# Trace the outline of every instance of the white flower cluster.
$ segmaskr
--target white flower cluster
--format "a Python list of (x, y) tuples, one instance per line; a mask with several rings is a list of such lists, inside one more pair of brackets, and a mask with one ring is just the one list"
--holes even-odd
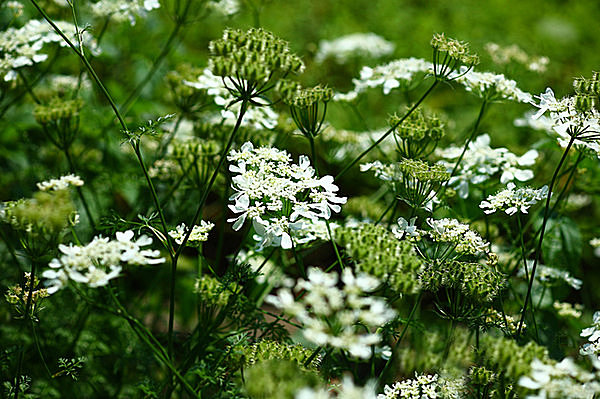
[(387, 385), (384, 388), (384, 393), (377, 396), (377, 399), (431, 399), (441, 397), (441, 388), (438, 384), (438, 380), (439, 376), (437, 374), (431, 375), (421, 374), (423, 375), (416, 374), (414, 379), (408, 379), (395, 383), (391, 386)]
[(553, 130), (558, 135), (557, 139), (559, 143), (563, 148), (567, 146), (572, 136), (576, 137), (573, 144), (587, 147), (597, 153), (600, 152), (600, 146), (598, 139), (600, 132), (600, 112), (594, 107), (585, 112), (579, 112), (576, 108), (576, 97), (565, 97), (560, 100), (556, 99), (552, 88), (547, 88), (545, 92), (536, 97), (540, 103), (531, 103), (540, 110), (532, 117), (537, 118), (548, 112), (553, 122)]
[[(196, 225), (194, 226), (186, 244), (186, 245), (191, 246), (198, 246), (202, 242), (208, 241), (208, 235), (210, 231), (214, 226), (214, 223), (202, 220), (201, 221), (200, 225)], [(171, 230), (168, 234), (174, 239), (177, 244), (181, 245), (185, 236), (187, 227), (184, 222), (176, 227), (176, 230)]]
[(580, 334), (581, 337), (587, 337), (589, 342), (583, 345), (579, 352), (583, 355), (591, 355), (596, 356), (600, 361), (600, 312), (598, 311), (593, 314), (593, 326), (583, 329)]
[[(47, 54), (41, 52), (42, 48), (47, 44), (52, 43), (56, 43), (63, 47), (68, 45), (53, 29), (46, 21), (36, 20), (29, 20), (25, 25), (20, 28), (10, 28), (0, 33), (0, 76), (5, 81), (14, 81), (17, 77), (16, 69), (26, 66), (31, 66), (44, 61), (48, 58)], [(76, 30), (74, 25), (70, 23), (62, 21), (54, 21), (63, 33), (72, 40), (76, 40)], [(96, 46), (90, 34), (84, 31), (83, 36), (83, 40), (94, 53)]]
[(427, 236), (436, 242), (447, 242), (455, 245), (454, 250), (459, 253), (475, 255), (482, 253), (488, 253), (490, 250), (490, 244), (483, 239), (478, 233), (470, 229), (468, 224), (464, 224), (455, 219), (445, 218), (439, 219), (428, 218), (427, 223), (432, 229), (420, 232), (420, 236)]
[(495, 43), (486, 43), (485, 49), (490, 55), (494, 63), (501, 65), (507, 64), (512, 61), (514, 61), (525, 66), (529, 70), (533, 72), (538, 72), (542, 73), (546, 71), (549, 60), (546, 56), (530, 56), (517, 45), (513, 44), (508, 46), (501, 46)]
[(416, 74), (423, 73), (430, 73), (433, 67), (431, 63), (422, 59), (414, 58), (396, 60), (384, 65), (376, 66), (375, 68), (365, 67), (362, 68), (359, 79), (353, 79), (354, 89), (347, 93), (338, 93), (334, 96), (334, 100), (339, 101), (352, 101), (361, 93), (370, 88), (383, 87), (383, 94), (386, 95), (390, 93), (392, 89), (408, 86)]
[(267, 246), (280, 246), (285, 249), (293, 248), (292, 238), (303, 237), (307, 234), (302, 232), (310, 222), (314, 223), (319, 220), (329, 219), (332, 212), (340, 212), (342, 204), (346, 203), (346, 198), (337, 196), (338, 187), (333, 183), (333, 176), (316, 177), (314, 168), (310, 167), (310, 160), (305, 156), (300, 156), (298, 165), (291, 163), (291, 157), (286, 151), (268, 147), (254, 148), (252, 143), (248, 142), (241, 146), (240, 151), (232, 150), (228, 156), (228, 160), (233, 163), (228, 170), (237, 175), (232, 177), (232, 187), (237, 192), (229, 198), (236, 202), (228, 207), (239, 216), (227, 221), (234, 222), (233, 229), (238, 231), (249, 217), (260, 241), (259, 248)]
[(332, 389), (326, 388), (317, 388), (315, 389), (307, 387), (301, 389), (295, 394), (294, 399), (334, 399), (332, 398), (341, 399), (377, 399), (375, 391), (375, 383), (369, 383), (364, 387), (359, 387), (355, 385), (352, 379), (347, 376), (345, 376), (341, 383)]
[[(536, 268), (536, 273), (535, 278), (541, 282), (549, 284), (554, 284), (559, 281), (563, 281), (574, 289), (579, 290), (582, 285), (582, 280), (576, 278), (570, 275), (567, 271), (558, 269), (541, 264), (538, 264)], [(519, 270), (518, 275), (520, 277), (526, 276), (525, 270), (523, 268)], [(527, 260), (527, 266), (529, 271), (533, 266), (533, 260)]]
[(52, 294), (66, 286), (69, 280), (92, 287), (106, 286), (111, 279), (118, 277), (122, 269), (121, 263), (132, 265), (142, 265), (163, 263), (165, 259), (160, 257), (160, 251), (141, 248), (152, 244), (152, 239), (144, 235), (140, 236), (136, 241), (131, 241), (134, 236), (133, 231), (129, 230), (124, 232), (117, 232), (114, 240), (100, 236), (95, 237), (91, 242), (84, 246), (77, 246), (60, 244), (59, 249), (62, 254), (59, 258), (54, 258), (49, 264), (50, 269), (43, 272), (42, 276), (47, 279), (48, 293)]
[[(213, 97), (214, 103), (221, 108), (220, 115), (217, 119), (223, 119), (225, 124), (233, 126), (236, 122), (241, 105), (240, 101), (230, 106), (235, 99), (225, 86), (222, 78), (213, 74), (209, 68), (205, 68), (202, 75), (200, 75), (196, 81), (184, 81), (184, 84), (199, 90), (205, 90), (208, 95)], [(279, 116), (270, 106), (264, 104), (258, 107), (249, 107), (246, 112), (242, 122), (242, 126), (250, 126), (256, 129), (274, 129), (277, 125)], [(254, 101), (261, 101), (257, 97)], [(218, 124), (221, 120), (215, 120)]]
[(506, 214), (513, 215), (518, 212), (527, 214), (530, 207), (538, 202), (546, 198), (548, 194), (548, 187), (545, 186), (540, 189), (534, 189), (529, 187), (517, 188), (514, 183), (510, 182), (505, 190), (503, 190), (494, 195), (491, 195), (485, 200), (480, 203), (479, 207), (484, 210), (484, 214), (492, 214), (499, 210), (504, 210)]
[(240, 4), (239, 0), (213, 0), (208, 2), (207, 6), (210, 10), (214, 11), (223, 16), (229, 17), (239, 12), (240, 8)]
[(361, 164), (360, 169), (361, 172), (373, 171), (375, 177), (381, 180), (386, 181), (393, 182), (402, 181), (402, 173), (398, 167), (396, 163), (385, 164), (377, 160), (373, 162)]
[(321, 63), (327, 59), (332, 58), (339, 64), (343, 64), (356, 57), (375, 58), (381, 58), (392, 54), (395, 48), (395, 45), (374, 33), (356, 33), (329, 40), (320, 40), (318, 50), (315, 56), (315, 61)]
[(518, 380), (518, 385), (525, 388), (537, 392), (524, 398), (528, 399), (561, 399), (565, 398), (574, 399), (590, 399), (600, 392), (600, 384), (595, 373), (589, 372), (584, 370), (580, 367), (570, 358), (564, 358), (561, 362), (557, 363), (552, 361), (545, 363), (538, 359), (534, 359), (531, 364), (531, 370), (529, 376), (523, 376)]
[(336, 272), (327, 273), (317, 268), (309, 268), (307, 280), (300, 279), (294, 288), (295, 292), (306, 291), (300, 299), (296, 300), (291, 290), (287, 288), (280, 289), (276, 296), (267, 296), (266, 301), (281, 309), (290, 316), (295, 318), (304, 325), (303, 334), (307, 340), (320, 346), (329, 346), (347, 351), (353, 356), (368, 359), (371, 355), (371, 346), (381, 344), (381, 336), (372, 330), (381, 327), (394, 319), (396, 312), (389, 307), (383, 298), (367, 295), (380, 286), (380, 280), (363, 273), (355, 276), (350, 268), (344, 268), (341, 278), (343, 285), (342, 289), (337, 287), (339, 276)]
[[(537, 150), (530, 150), (520, 157), (512, 153), (507, 148), (490, 148), (490, 138), (488, 134), (483, 134), (470, 143), (465, 153), (456, 175), (451, 178), (448, 184), (456, 186), (460, 198), (467, 198), (469, 194), (469, 184), (479, 184), (485, 182), (497, 173), (501, 173), (500, 181), (503, 185), (513, 180), (526, 181), (531, 179), (535, 176), (530, 169), (521, 169), (521, 167), (534, 165), (538, 155)], [(457, 160), (462, 152), (462, 147), (453, 146), (445, 149), (436, 150), (437, 155), (447, 160)], [(453, 167), (455, 162), (443, 161), (450, 171)]]
[(460, 70), (449, 76), (452, 80), (454, 77), (457, 82), (464, 86), (467, 91), (471, 92), (479, 97), (492, 101), (503, 100), (505, 99), (525, 103), (530, 103), (533, 99), (531, 94), (518, 89), (516, 81), (507, 78), (502, 74), (497, 74), (489, 72), (478, 72), (463, 65)]
[(101, 0), (92, 4), (92, 13), (96, 16), (102, 18), (110, 17), (112, 19), (119, 22), (128, 20), (132, 26), (136, 24), (136, 17), (145, 17), (148, 11), (160, 8), (159, 0)]
[(556, 310), (558, 315), (562, 317), (569, 318), (573, 318), (577, 319), (581, 317), (583, 309), (583, 305), (579, 304), (572, 304), (567, 302), (563, 302), (555, 301), (553, 305), (554, 310)]
[(69, 174), (61, 177), (57, 179), (52, 179), (48, 181), (44, 181), (36, 184), (40, 191), (54, 191), (67, 189), (70, 186), (74, 186), (78, 187), (83, 185), (84, 183), (80, 177), (73, 174)]

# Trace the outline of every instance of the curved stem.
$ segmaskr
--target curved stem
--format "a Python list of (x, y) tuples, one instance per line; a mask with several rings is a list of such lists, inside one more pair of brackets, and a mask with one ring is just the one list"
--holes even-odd
[(522, 328), (528, 304), (530, 300), (531, 293), (536, 270), (541, 254), (541, 249), (546, 226), (550, 212), (550, 201), (554, 185), (559, 172), (568, 155), (569, 151), (576, 137), (572, 136), (565, 150), (553, 175), (549, 186), (544, 213), (542, 225), (538, 242), (536, 249), (536, 254), (529, 282), (528, 288), (516, 334), (517, 338), (521, 333)]

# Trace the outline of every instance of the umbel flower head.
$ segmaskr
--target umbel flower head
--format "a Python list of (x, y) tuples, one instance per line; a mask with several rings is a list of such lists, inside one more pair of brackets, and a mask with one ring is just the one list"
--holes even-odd
[(354, 274), (350, 268), (345, 268), (341, 277), (343, 288), (337, 288), (339, 277), (337, 272), (327, 273), (317, 268), (309, 268), (307, 280), (300, 279), (293, 290), (297, 292), (305, 289), (306, 293), (300, 299), (296, 300), (291, 290), (286, 288), (279, 289), (277, 296), (268, 296), (266, 301), (281, 309), (288, 315), (296, 318), (304, 327), (302, 331), (305, 338), (319, 346), (329, 346), (349, 352), (353, 356), (365, 359), (371, 356), (371, 346), (379, 344), (381, 340), (379, 333), (372, 331), (390, 322), (395, 316), (395, 311), (389, 307), (383, 298), (367, 295), (381, 285), (379, 280), (364, 273)]
[(62, 254), (59, 258), (54, 258), (49, 265), (50, 269), (43, 272), (42, 276), (47, 279), (48, 293), (52, 294), (67, 285), (69, 281), (84, 284), (90, 287), (98, 287), (107, 285), (111, 279), (118, 277), (122, 269), (121, 263), (132, 265), (142, 265), (163, 263), (165, 259), (160, 257), (159, 251), (141, 248), (152, 244), (152, 238), (143, 235), (133, 242), (134, 232), (129, 230), (124, 232), (116, 232), (116, 239), (112, 240), (99, 236), (95, 237), (91, 242), (83, 246), (64, 245), (60, 244), (59, 249)]
[(563, 147), (567, 147), (568, 143), (589, 148), (596, 154), (600, 153), (600, 146), (598, 142), (600, 138), (600, 113), (598, 109), (600, 89), (600, 74), (595, 72), (591, 79), (577, 78), (574, 82), (575, 96), (567, 96), (558, 101), (551, 88), (547, 88), (545, 92), (536, 97), (540, 103), (531, 103), (540, 110), (534, 116), (535, 120), (548, 112), (552, 122), (552, 128), (558, 135), (558, 142)]
[(540, 189), (534, 189), (529, 187), (517, 188), (514, 183), (510, 182), (505, 190), (503, 190), (494, 195), (490, 195), (486, 200), (481, 202), (479, 207), (483, 209), (485, 214), (493, 214), (498, 210), (502, 210), (509, 215), (513, 215), (518, 212), (527, 214), (528, 209), (539, 201), (543, 200), (548, 194), (548, 187), (545, 186)]
[(289, 105), (291, 114), (294, 121), (299, 130), (310, 139), (316, 137), (321, 130), (325, 118), (328, 102), (333, 98), (333, 90), (327, 87), (315, 86), (315, 87), (304, 89), (298, 87), (294, 90), (284, 90), (282, 94), (284, 102)]
[(435, 149), (437, 144), (444, 134), (444, 123), (436, 115), (427, 113), (417, 108), (399, 125), (400, 117), (394, 114), (389, 121), (390, 127), (395, 127), (394, 132), (398, 152), (402, 157), (412, 159), (423, 159), (430, 155)]
[(442, 33), (435, 33), (430, 43), (433, 49), (433, 74), (436, 79), (441, 80), (452, 80), (457, 78), (461, 75), (453, 74), (456, 71), (463, 65), (467, 67), (466, 72), (479, 63), (479, 58), (476, 54), (471, 54), (468, 43), (447, 37)]
[(255, 97), (262, 96), (279, 78), (284, 78), (290, 73), (299, 73), (303, 71), (304, 65), (301, 59), (290, 51), (287, 43), (266, 30), (253, 28), (247, 31), (236, 29), (226, 29), (222, 38), (210, 42), (209, 47), (211, 54), (209, 64), (213, 74), (222, 77), (227, 89), (239, 100), (251, 101)]
[(252, 143), (246, 142), (239, 151), (232, 150), (228, 156), (228, 161), (237, 163), (230, 166), (229, 170), (235, 174), (232, 179), (232, 187), (236, 192), (229, 198), (236, 202), (228, 207), (239, 216), (227, 221), (234, 222), (233, 229), (238, 231), (248, 218), (252, 220), (254, 228), (260, 241), (259, 248), (267, 246), (280, 246), (285, 249), (292, 249), (292, 240), (305, 235), (302, 230), (312, 222), (329, 219), (332, 212), (340, 212), (342, 204), (346, 203), (346, 198), (337, 196), (338, 187), (333, 183), (333, 176), (316, 177), (315, 169), (310, 165), (310, 160), (305, 156), (300, 156), (299, 164), (292, 164), (290, 156), (286, 151), (268, 147), (254, 148)]

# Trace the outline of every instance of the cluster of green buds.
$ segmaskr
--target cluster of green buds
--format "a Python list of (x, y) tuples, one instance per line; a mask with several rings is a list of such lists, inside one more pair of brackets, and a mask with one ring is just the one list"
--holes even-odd
[(249, 366), (267, 360), (277, 359), (295, 362), (299, 366), (304, 369), (318, 370), (320, 366), (321, 360), (321, 356), (313, 356), (314, 350), (309, 349), (299, 344), (291, 344), (279, 342), (271, 340), (261, 340), (261, 341), (249, 344), (236, 346), (234, 350), (237, 354), (242, 356), (244, 365)]
[(414, 245), (406, 240), (400, 241), (393, 234), (383, 227), (370, 223), (365, 223), (353, 228), (347, 227), (340, 227), (335, 230), (335, 240), (354, 261), (357, 271), (361, 271), (378, 278), (395, 293), (414, 294), (420, 290), (419, 275), (424, 267), (424, 263), (417, 254)]
[(24, 288), (20, 285), (9, 287), (5, 296), (7, 302), (13, 306), (18, 318), (24, 318), (27, 312), (27, 304), (29, 301), (29, 317), (34, 321), (38, 321), (38, 313), (43, 309), (41, 305), (42, 300), (48, 297), (49, 295), (46, 289), (40, 287), (40, 282), (38, 278), (34, 277), (33, 286), (31, 279), (31, 273), (27, 272), (26, 271), (25, 276)]
[(185, 84), (186, 81), (191, 82), (195, 81), (203, 72), (202, 68), (195, 67), (190, 64), (185, 63), (177, 67), (176, 70), (167, 73), (166, 78), (175, 105), (185, 114), (192, 113), (207, 103), (207, 95), (206, 91), (197, 89), (189, 85)]
[(404, 121), (400, 122), (402, 118), (395, 114), (390, 117), (389, 122), (389, 126), (394, 127), (394, 136), (399, 154), (404, 158), (415, 159), (423, 159), (430, 155), (435, 149), (440, 139), (443, 137), (445, 124), (437, 115), (427, 113), (419, 108), (409, 114), (409, 115)]
[(0, 220), (8, 224), (19, 234), (21, 242), (26, 252), (32, 257), (37, 257), (43, 255), (51, 248), (55, 248), (62, 232), (67, 228), (78, 222), (78, 215), (68, 190), (57, 190), (48, 192), (40, 191), (36, 192), (33, 197), (4, 203), (0, 213)]
[(435, 197), (445, 182), (449, 180), (450, 174), (444, 166), (439, 164), (430, 164), (429, 162), (416, 159), (405, 159), (398, 163), (398, 168), (401, 173), (401, 181), (394, 185), (397, 197), (401, 199), (415, 209), (426, 207), (431, 200)]
[[(225, 30), (222, 38), (210, 42), (209, 47), (211, 54), (209, 65), (213, 74), (222, 77), (226, 87), (239, 101), (245, 100), (251, 102), (252, 98), (261, 96), (272, 87), (279, 79), (284, 78), (290, 73), (299, 73), (303, 71), (304, 65), (301, 59), (290, 51), (288, 43), (269, 32), (260, 28), (254, 29), (246, 31), (235, 29), (229, 29)], [(262, 105), (258, 103), (254, 105)]]
[(186, 140), (175, 140), (172, 144), (172, 151), (170, 156), (180, 167), (183, 172), (196, 186), (203, 187), (208, 181), (214, 168), (218, 156), (221, 148), (219, 142), (212, 140), (205, 140), (196, 137)]
[(333, 90), (327, 87), (315, 86), (315, 87), (303, 89), (298, 87), (295, 91), (280, 90), (284, 102), (289, 105), (292, 118), (300, 131), (310, 139), (316, 137), (320, 132), (324, 122), (328, 103), (333, 97)]
[(232, 298), (241, 289), (235, 284), (231, 283), (228, 285), (223, 284), (217, 279), (211, 276), (205, 275), (196, 280), (194, 291), (198, 296), (202, 306), (207, 308), (212, 307), (218, 307), (223, 308), (227, 306)]
[(593, 72), (592, 77), (588, 79), (582, 77), (574, 79), (573, 85), (576, 93), (575, 100), (575, 109), (580, 112), (584, 113), (594, 109), (598, 109), (599, 104), (600, 86), (600, 72)]
[(80, 98), (73, 99), (69, 99), (58, 97), (53, 97), (45, 104), (37, 104), (33, 111), (35, 120), (42, 125), (49, 140), (60, 149), (69, 148), (73, 141), (79, 129), (79, 113), (83, 106), (83, 102)]
[(468, 43), (447, 37), (442, 33), (434, 34), (430, 43), (433, 49), (433, 70), (435, 78), (439, 80), (453, 80), (461, 75), (450, 76), (463, 65), (467, 67), (467, 71), (479, 63), (479, 57), (475, 54), (471, 54)]
[(455, 290), (459, 292), (463, 298), (467, 298), (465, 302), (471, 302), (479, 304), (485, 303), (489, 303), (495, 299), (505, 286), (506, 277), (494, 267), (490, 267), (477, 262), (466, 262), (454, 260), (449, 261), (439, 260), (434, 260), (426, 266), (420, 276), (421, 283), (425, 289), (435, 292), (443, 288)]
[[(488, 391), (494, 383), (496, 379), (496, 374), (492, 371), (482, 366), (474, 366), (469, 369), (469, 374), (468, 378), (471, 385), (478, 388), (478, 392), (488, 392)], [(487, 396), (482, 397), (488, 397)]]
[(300, 397), (296, 395), (301, 389), (309, 387), (318, 387), (321, 383), (321, 378), (315, 371), (303, 369), (296, 362), (279, 359), (272, 359), (258, 362), (244, 370), (245, 390), (248, 397), (253, 398), (265, 398), (294, 399)]

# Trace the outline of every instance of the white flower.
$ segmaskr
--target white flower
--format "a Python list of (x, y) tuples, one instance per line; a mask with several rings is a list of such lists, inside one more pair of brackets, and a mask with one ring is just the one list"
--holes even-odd
[(287, 314), (296, 318), (303, 326), (302, 332), (306, 339), (320, 346), (329, 346), (347, 351), (352, 357), (367, 358), (372, 355), (372, 346), (381, 343), (380, 335), (372, 331), (390, 322), (395, 316), (395, 311), (388, 306), (384, 299), (367, 295), (380, 285), (380, 281), (373, 277), (365, 274), (354, 275), (350, 268), (344, 269), (341, 279), (343, 284), (343, 289), (336, 287), (340, 278), (336, 272), (327, 273), (317, 268), (309, 268), (308, 273), (308, 280), (300, 279), (294, 288), (295, 292), (304, 291), (304, 295), (298, 300), (294, 299), (291, 289), (281, 288), (276, 295), (267, 296), (266, 301), (281, 309)]
[(334, 101), (350, 101), (356, 98), (358, 94), (363, 92), (370, 88), (382, 87), (384, 96), (388, 94), (394, 89), (402, 87), (407, 87), (412, 81), (415, 75), (422, 73), (430, 73), (432, 70), (432, 64), (422, 59), (412, 58), (396, 60), (384, 65), (378, 66), (374, 68), (367, 67), (363, 67), (360, 73), (360, 78), (353, 80), (354, 88), (351, 92), (344, 94), (335, 94)]
[(228, 17), (233, 15), (239, 12), (240, 6), (239, 0), (211, 0), (206, 6), (210, 9), (224, 16)]
[(320, 40), (318, 50), (315, 56), (315, 61), (319, 63), (323, 62), (326, 58), (333, 58), (339, 64), (343, 64), (355, 57), (359, 57), (380, 58), (389, 55), (394, 51), (395, 45), (392, 43), (373, 33), (353, 33), (355, 34), (346, 35), (330, 41), (324, 40)]
[(455, 219), (446, 218), (442, 219), (427, 218), (427, 223), (432, 229), (420, 232), (422, 236), (426, 235), (435, 242), (443, 242), (455, 244), (455, 251), (461, 253), (475, 255), (483, 253), (488, 253), (490, 250), (490, 244), (480, 237), (478, 233), (470, 229), (468, 224), (464, 224)]
[(453, 73), (450, 78), (456, 77), (456, 81), (464, 86), (466, 90), (473, 93), (482, 98), (492, 101), (506, 99), (526, 103), (530, 103), (533, 99), (530, 93), (524, 92), (517, 87), (515, 81), (508, 79), (502, 74), (496, 74), (489, 72), (478, 72), (463, 65), (458, 72)]
[(490, 195), (486, 200), (481, 202), (479, 207), (483, 209), (485, 214), (490, 214), (494, 213), (498, 210), (504, 210), (506, 214), (513, 215), (518, 212), (527, 214), (530, 207), (540, 201), (546, 198), (548, 194), (548, 187), (545, 186), (540, 189), (534, 189), (526, 187), (517, 189), (514, 183), (510, 182), (505, 190), (503, 190), (494, 195)]
[(95, 16), (102, 18), (110, 17), (112, 19), (116, 21), (129, 21), (132, 26), (136, 24), (136, 17), (145, 17), (148, 11), (151, 11), (160, 7), (158, 0), (101, 0), (92, 4), (92, 11)]
[(141, 248), (152, 244), (152, 239), (144, 235), (140, 236), (136, 241), (132, 241), (134, 235), (133, 231), (129, 230), (124, 232), (117, 232), (115, 241), (98, 236), (85, 246), (59, 245), (59, 250), (63, 255), (58, 258), (54, 258), (49, 264), (50, 270), (43, 271), (42, 276), (47, 279), (48, 292), (51, 294), (66, 286), (70, 280), (93, 287), (97, 287), (107, 285), (111, 279), (118, 277), (122, 269), (121, 263), (132, 265), (145, 265), (162, 263), (166, 260), (160, 257), (160, 252)]
[[(567, 271), (558, 269), (541, 264), (537, 264), (535, 278), (542, 283), (553, 284), (557, 282), (562, 281), (569, 285), (574, 289), (579, 290), (582, 285), (582, 280), (573, 277)], [(524, 268), (521, 268), (518, 273), (519, 278), (527, 275)], [(527, 265), (529, 271), (533, 265), (533, 260), (527, 260)]]
[(377, 399), (375, 391), (376, 385), (374, 382), (369, 382), (363, 387), (356, 386), (351, 378), (345, 376), (341, 383), (330, 389), (324, 388), (312, 388), (306, 387), (301, 389), (295, 394), (294, 399), (331, 399), (335, 398), (340, 399)]
[[(512, 153), (507, 148), (490, 148), (490, 138), (488, 134), (483, 134), (469, 144), (456, 174), (450, 179), (448, 184), (456, 187), (460, 198), (467, 198), (469, 194), (469, 184), (480, 184), (488, 180), (495, 175), (500, 174), (500, 183), (505, 184), (513, 180), (524, 181), (529, 180), (535, 176), (532, 171), (521, 167), (533, 166), (538, 156), (537, 150), (530, 150), (520, 157)], [(459, 158), (463, 147), (452, 147), (436, 150), (437, 155), (450, 161), (441, 161), (450, 170), (454, 167), (455, 159)]]
[(54, 191), (67, 189), (70, 185), (71, 186), (81, 187), (84, 183), (80, 177), (73, 174), (63, 176), (58, 179), (52, 179), (48, 181), (44, 181), (36, 184), (40, 191)]
[[(211, 229), (214, 227), (214, 223), (201, 220), (200, 225), (195, 225), (192, 230), (187, 242), (187, 245), (194, 246), (199, 244), (208, 240), (208, 235)], [(181, 245), (186, 234), (187, 226), (183, 223), (176, 227), (176, 230), (169, 231), (169, 235), (174, 239), (177, 244)]]
[(233, 230), (239, 230), (247, 219), (251, 220), (261, 249), (267, 246), (280, 246), (285, 249), (292, 248), (293, 243), (307, 243), (311, 237), (315, 239), (320, 236), (306, 231), (308, 227), (317, 225), (321, 221), (330, 219), (332, 212), (340, 212), (342, 204), (346, 203), (346, 198), (337, 196), (338, 188), (333, 182), (333, 176), (316, 177), (315, 172), (306, 156), (301, 156), (297, 165), (292, 163), (288, 152), (269, 147), (254, 148), (251, 142), (246, 142), (239, 151), (232, 150), (227, 158), (231, 163), (229, 170), (235, 174), (232, 178), (232, 186), (235, 192), (229, 199), (235, 201), (228, 208), (239, 216), (227, 220), (234, 223)]
[(415, 238), (420, 236), (420, 233), (416, 225), (415, 225), (417, 217), (410, 218), (410, 222), (403, 218), (404, 217), (399, 217), (397, 221), (397, 225), (393, 226), (393, 230), (392, 231), (397, 238), (400, 239), (404, 238), (405, 235), (411, 238)]

